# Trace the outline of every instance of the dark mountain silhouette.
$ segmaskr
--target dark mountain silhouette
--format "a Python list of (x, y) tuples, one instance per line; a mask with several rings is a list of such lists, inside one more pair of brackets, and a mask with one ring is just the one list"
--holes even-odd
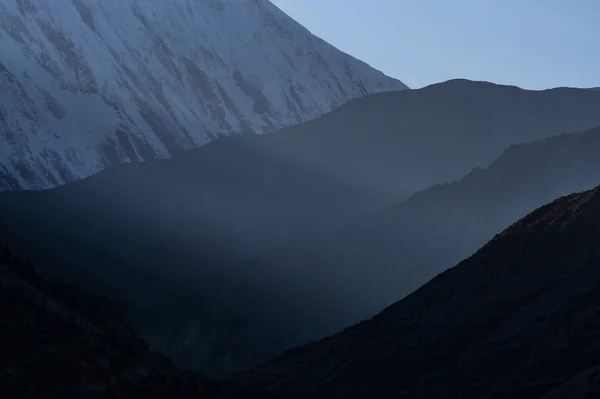
[(30, 263), (2, 242), (0, 248), (0, 328), (3, 334), (0, 349), (0, 397), (5, 398), (175, 398), (202, 398), (265, 397), (258, 392), (238, 391), (233, 387), (203, 379), (191, 373), (178, 370), (167, 357), (149, 351), (148, 346), (128, 325), (126, 312), (123, 306), (106, 298), (86, 295), (77, 285), (63, 283), (55, 279), (48, 279), (37, 272)]
[(412, 294), (389, 307), (376, 316), (327, 339), (292, 350), (237, 378), (248, 383), (265, 386), (288, 397), (333, 398), (480, 398), (594, 398), (600, 396), (600, 325), (598, 318), (600, 311), (600, 188), (563, 197), (534, 211), (497, 236), (471, 257), (439, 275)]
[[(600, 123), (600, 92), (578, 89), (559, 89), (536, 92), (486, 83), (457, 80), (419, 89), (370, 96), (350, 103), (317, 120), (273, 134), (236, 136), (222, 139), (186, 153), (176, 159), (123, 166), (50, 190), (39, 192), (16, 192), (0, 194), (0, 223), (5, 225), (46, 273), (82, 283), (92, 292), (114, 296), (132, 308), (133, 323), (150, 344), (170, 354), (180, 364), (211, 372), (247, 365), (299, 342), (319, 336), (333, 328), (350, 324), (360, 315), (371, 314), (392, 301), (390, 297), (370, 298), (348, 316), (346, 299), (372, 292), (378, 273), (357, 290), (353, 282), (366, 276), (364, 264), (377, 265), (381, 258), (341, 266), (336, 255), (325, 269), (321, 260), (303, 264), (278, 262), (244, 270), (245, 261), (258, 257), (273, 248), (337, 230), (381, 210), (427, 184), (457, 178), (478, 164), (487, 164), (510, 143), (527, 141), (564, 130), (571, 131)], [(339, 295), (320, 297), (320, 293), (342, 280), (351, 282), (340, 286)], [(317, 294), (304, 297), (310, 283)], [(300, 266), (286, 276), (291, 264)], [(313, 319), (315, 305), (320, 319)], [(331, 271), (330, 278), (318, 270)], [(313, 278), (311, 268), (318, 269)]]
[[(411, 292), (439, 273), (470, 255), (515, 220), (553, 199), (574, 192), (590, 189), (600, 183), (600, 127), (582, 132), (562, 135), (526, 144), (512, 146), (487, 168), (477, 168), (460, 180), (426, 189), (381, 213), (362, 222), (331, 234), (313, 236), (278, 247), (241, 264), (235, 275), (241, 277), (240, 285), (256, 299), (255, 312), (269, 307), (270, 313), (287, 320), (289, 329), (298, 331), (300, 341), (329, 335), (372, 315)], [(246, 271), (261, 270), (260, 278), (251, 278)]]
[(462, 177), (476, 166), (485, 167), (502, 153), (509, 145), (523, 143), (551, 136), (561, 132), (575, 132), (592, 128), (600, 124), (598, 113), (600, 99), (598, 90), (559, 88), (540, 91), (530, 91), (516, 87), (457, 79), (414, 90), (373, 94), (351, 102), (313, 121), (285, 129), (263, 145), (271, 152), (304, 165), (312, 165), (321, 171), (327, 171), (341, 180), (386, 198), (402, 199), (417, 191), (435, 184), (449, 182)]

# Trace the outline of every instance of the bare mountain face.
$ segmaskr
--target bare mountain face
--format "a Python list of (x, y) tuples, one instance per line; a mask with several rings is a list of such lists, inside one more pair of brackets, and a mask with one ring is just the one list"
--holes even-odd
[(241, 132), (265, 132), (315, 118), (354, 98), (381, 91), (407, 89), (404, 84), (339, 51), (313, 35), (266, 0), (105, 0), (6, 0), (0, 7), (0, 189), (45, 188), (87, 176), (111, 165), (172, 156), (221, 136)]
[(528, 398), (551, 399), (568, 398), (581, 399), (598, 397), (600, 393), (600, 325), (597, 318), (600, 313), (600, 187), (593, 190), (563, 197), (534, 211), (494, 238), (474, 255), (436, 277), (411, 295), (389, 307), (376, 316), (327, 339), (289, 351), (237, 378), (248, 384), (266, 386), (285, 397), (336, 398), (457, 398)]

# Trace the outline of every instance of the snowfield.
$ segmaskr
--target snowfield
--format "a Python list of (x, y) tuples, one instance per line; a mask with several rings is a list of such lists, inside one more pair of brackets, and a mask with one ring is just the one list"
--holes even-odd
[(0, 4), (0, 189), (47, 188), (89, 175), (114, 164), (175, 155), (184, 150), (201, 145), (219, 136), (242, 132), (265, 132), (318, 117), (350, 99), (376, 92), (407, 89), (405, 85), (340, 51), (312, 34), (266, 0), (3, 0)]

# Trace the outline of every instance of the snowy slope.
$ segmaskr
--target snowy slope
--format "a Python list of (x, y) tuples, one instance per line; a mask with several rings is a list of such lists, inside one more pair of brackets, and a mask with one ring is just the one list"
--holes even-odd
[(0, 5), (0, 189), (25, 187), (43, 188), (86, 176), (112, 164), (160, 156), (165, 157), (204, 143), (219, 135), (243, 131), (262, 132), (312, 119), (353, 98), (375, 92), (406, 89), (404, 84), (339, 51), (313, 35), (266, 0), (1, 0)]

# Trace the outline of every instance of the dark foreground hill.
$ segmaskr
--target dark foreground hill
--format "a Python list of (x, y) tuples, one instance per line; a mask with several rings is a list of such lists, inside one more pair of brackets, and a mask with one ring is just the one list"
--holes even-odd
[(176, 398), (181, 399), (266, 397), (254, 392), (237, 392), (231, 387), (205, 380), (176, 368), (169, 359), (159, 354), (151, 353), (146, 343), (129, 327), (124, 306), (105, 298), (86, 295), (78, 286), (42, 277), (29, 262), (18, 256), (4, 244), (0, 242), (0, 329), (2, 336), (0, 347), (0, 397), (8, 399), (27, 398), (104, 398), (159, 399)]
[(439, 275), (415, 292), (377, 315), (332, 337), (285, 353), (239, 378), (251, 384), (266, 386), (289, 397), (332, 398), (478, 398), (510, 399), (519, 398), (597, 398), (600, 391), (600, 187), (590, 191), (566, 196), (536, 210), (497, 236), (471, 257)]

